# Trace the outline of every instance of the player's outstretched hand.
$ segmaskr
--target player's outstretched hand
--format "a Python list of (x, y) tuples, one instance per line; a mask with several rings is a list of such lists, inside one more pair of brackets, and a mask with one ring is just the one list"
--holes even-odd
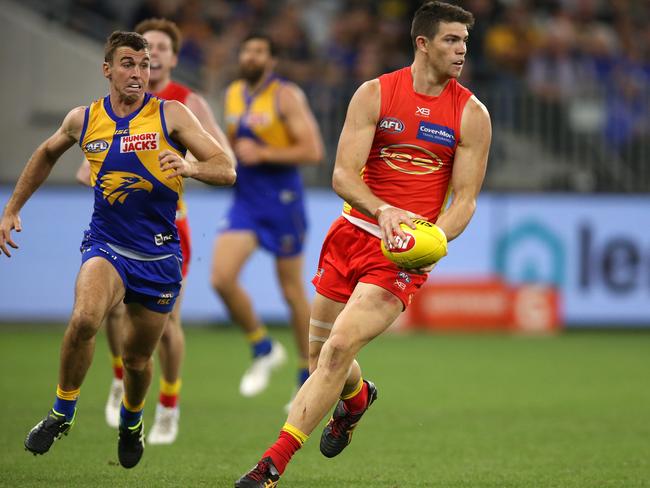
[(403, 223), (414, 229), (417, 228), (412, 220), (414, 218), (419, 218), (424, 219), (424, 217), (409, 211), (388, 205), (382, 205), (377, 211), (376, 216), (381, 232), (383, 241), (387, 248), (399, 247), (396, 237), (403, 241), (407, 238), (400, 226)]
[(244, 137), (236, 140), (234, 147), (234, 151), (238, 161), (245, 166), (252, 166), (257, 165), (263, 162), (262, 151), (263, 153), (263, 147), (251, 138)]
[(195, 163), (188, 161), (177, 154), (169, 150), (164, 150), (159, 153), (158, 157), (160, 165), (162, 171), (170, 171), (166, 178), (169, 179), (179, 176), (186, 177), (192, 177), (197, 173), (197, 169)]
[(6, 245), (18, 250), (18, 245), (12, 240), (11, 233), (12, 230), (16, 230), (16, 232), (21, 232), (22, 229), (21, 220), (18, 214), (7, 214), (5, 213), (0, 220), (0, 248), (7, 257), (11, 257), (11, 253)]

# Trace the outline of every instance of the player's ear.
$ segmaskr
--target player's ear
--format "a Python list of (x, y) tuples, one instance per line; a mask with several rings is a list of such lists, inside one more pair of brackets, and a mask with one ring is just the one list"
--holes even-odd
[(428, 53), (428, 47), (429, 39), (428, 39), (424, 36), (417, 36), (415, 41), (416, 41), (416, 49), (425, 53)]
[(102, 68), (104, 77), (110, 80), (112, 79), (111, 74), (111, 66), (109, 62), (105, 61), (106, 62), (103, 62)]

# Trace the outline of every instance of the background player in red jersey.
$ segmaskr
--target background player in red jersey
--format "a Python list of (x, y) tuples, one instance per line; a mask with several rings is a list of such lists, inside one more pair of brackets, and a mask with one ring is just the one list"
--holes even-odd
[[(167, 100), (176, 100), (184, 104), (197, 118), (206, 131), (215, 138), (234, 160), (234, 156), (227, 139), (218, 125), (206, 100), (186, 86), (171, 80), (171, 74), (177, 63), (182, 40), (181, 34), (175, 23), (166, 19), (154, 18), (144, 20), (135, 27), (135, 31), (144, 36), (148, 43), (151, 57), (150, 76), (148, 90), (158, 97)], [(181, 384), (180, 372), (185, 351), (185, 341), (180, 318), (181, 296), (177, 301), (171, 313), (158, 347), (161, 372), (159, 400), (156, 409), (155, 420), (146, 440), (151, 444), (172, 444), (177, 437), (180, 412), (178, 403)], [(105, 410), (106, 420), (110, 426), (118, 428), (120, 404), (123, 395), (122, 366), (122, 336), (124, 313), (124, 304), (120, 303), (110, 313), (106, 320), (106, 331), (112, 358), (114, 376)], [(191, 254), (191, 241), (185, 202), (180, 199), (176, 219), (183, 257), (182, 277), (186, 277), (188, 271)], [(84, 160), (77, 173), (77, 180), (86, 185), (90, 185), (90, 167), (88, 161)]]
[[(362, 84), (352, 98), (339, 142), (333, 178), (333, 189), (345, 200), (344, 215), (334, 222), (323, 244), (318, 272), (313, 280), (317, 293), (312, 309), (310, 329), (310, 377), (298, 393), (278, 439), (263, 455), (259, 463), (234, 484), (238, 488), (274, 486), (291, 458), (334, 404), (339, 401), (321, 437), (320, 450), (327, 457), (336, 456), (349, 444), (353, 430), (363, 414), (377, 397), (377, 389), (371, 382), (363, 380), (356, 356), (362, 347), (387, 329), (410, 302), (412, 296), (426, 279), (431, 268), (416, 270), (401, 270), (381, 255), (379, 238), (389, 245), (395, 243), (395, 236), (405, 237), (399, 226), (402, 222), (413, 227), (412, 217), (417, 214), (437, 223), (450, 241), (460, 235), (472, 217), (485, 173), (491, 136), (491, 125), (487, 110), (471, 93), (457, 82), (465, 59), (468, 30), (473, 24), (473, 15), (459, 7), (439, 2), (429, 2), (421, 7), (414, 16), (411, 33), (415, 53), (413, 65)], [(449, 188), (454, 192), (449, 207), (444, 211)]]

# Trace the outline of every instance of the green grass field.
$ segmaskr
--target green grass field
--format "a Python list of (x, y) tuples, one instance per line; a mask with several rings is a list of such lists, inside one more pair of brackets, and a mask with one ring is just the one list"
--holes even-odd
[[(449, 335), (445, 336), (405, 335), (380, 337), (360, 357), (366, 375), (377, 383), (380, 397), (360, 425), (349, 448), (338, 458), (327, 460), (318, 451), (319, 428), (291, 464), (279, 484), (284, 487), (318, 488), (349, 487), (650, 487), (650, 333), (581, 332), (541, 338), (502, 336)], [(275, 375), (270, 390), (251, 400), (238, 396), (238, 380), (247, 363), (247, 348), (241, 335), (231, 328), (189, 328), (182, 400), (181, 433), (173, 446), (148, 446), (140, 464), (129, 472), (117, 465), (116, 434), (104, 424), (103, 409), (111, 376), (104, 335), (99, 336), (94, 363), (82, 389), (77, 423), (69, 436), (56, 443), (47, 455), (35, 457), (23, 450), (24, 435), (50, 408), (56, 384), (61, 327), (0, 326), (0, 381), (3, 410), (0, 419), (0, 485), (10, 487), (232, 487), (234, 480), (256, 462), (260, 454), (275, 437), (285, 418), (282, 407), (291, 393), (294, 368), (287, 366)], [(149, 397), (145, 420), (151, 423), (158, 378)], [(292, 341), (286, 330), (271, 331), (289, 347)]]

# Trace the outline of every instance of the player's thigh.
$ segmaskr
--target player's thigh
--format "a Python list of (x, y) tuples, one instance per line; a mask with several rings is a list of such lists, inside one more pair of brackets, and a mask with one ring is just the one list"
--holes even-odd
[(213, 284), (217, 285), (221, 283), (236, 279), (245, 263), (257, 247), (258, 243), (256, 235), (251, 230), (229, 230), (221, 233), (216, 239), (214, 245), (211, 274)]
[(186, 280), (183, 280), (179, 294), (175, 302), (173, 309), (169, 315), (167, 323), (165, 326), (163, 334), (165, 337), (175, 336), (182, 333), (181, 318), (181, 314), (182, 300), (184, 296), (185, 290), (185, 286)]
[(358, 282), (350, 298), (334, 323), (331, 333), (331, 337), (338, 335), (342, 343), (347, 344), (353, 349), (358, 349), (385, 331), (396, 319), (403, 310), (403, 304), (398, 297), (381, 287), (373, 284)]
[(101, 257), (92, 257), (83, 263), (78, 274), (75, 287), (75, 298), (73, 310), (73, 317), (81, 318), (85, 321), (96, 322), (98, 328), (111, 309), (121, 301), (125, 292), (123, 281), (119, 273), (108, 260)]
[(164, 328), (168, 321), (169, 313), (158, 312), (149, 309), (138, 303), (134, 302), (126, 305), (126, 316), (124, 334), (124, 355), (125, 359), (148, 359), (152, 354), (162, 334)]

